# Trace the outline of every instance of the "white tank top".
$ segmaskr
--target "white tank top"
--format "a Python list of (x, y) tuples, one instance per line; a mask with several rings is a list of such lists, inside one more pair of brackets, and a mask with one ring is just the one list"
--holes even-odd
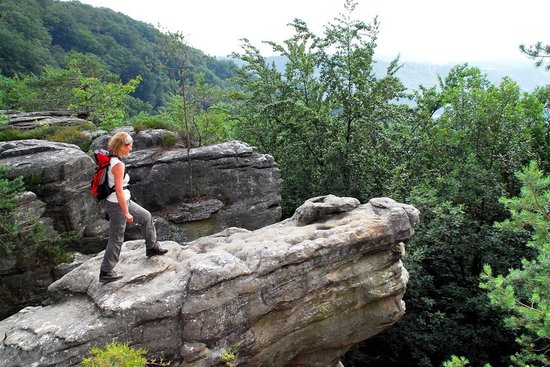
[[(125, 164), (117, 157), (112, 157), (110, 161), (110, 166), (108, 172), (108, 181), (109, 187), (114, 187), (115, 183), (114, 175), (112, 172), (113, 167), (118, 164), (122, 164), (124, 169)], [(105, 200), (116, 203), (118, 202), (115, 191), (113, 191)], [(128, 173), (124, 170), (125, 174), (123, 181), (123, 186), (127, 186), (130, 180)], [(129, 189), (125, 189), (123, 190), (125, 201), (129, 200), (131, 196)]]

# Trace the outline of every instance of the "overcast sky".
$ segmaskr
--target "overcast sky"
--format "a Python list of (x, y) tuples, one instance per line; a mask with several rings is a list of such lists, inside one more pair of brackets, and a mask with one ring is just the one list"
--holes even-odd
[[(519, 44), (532, 44), (538, 41), (550, 44), (550, 0), (541, 0), (359, 0), (354, 17), (369, 23), (377, 15), (380, 23), (377, 57), (385, 58), (400, 55), (403, 61), (427, 62), (436, 64), (487, 61), (520, 61), (532, 63), (519, 50)], [(139, 20), (174, 31), (182, 32), (187, 38), (189, 45), (195, 47), (212, 56), (226, 56), (233, 52), (240, 52), (240, 38), (248, 38), (258, 48), (263, 40), (281, 42), (292, 35), (292, 29), (287, 25), (295, 18), (301, 18), (316, 34), (321, 34), (325, 25), (344, 10), (344, 0), (79, 0), (83, 3), (112, 9)]]

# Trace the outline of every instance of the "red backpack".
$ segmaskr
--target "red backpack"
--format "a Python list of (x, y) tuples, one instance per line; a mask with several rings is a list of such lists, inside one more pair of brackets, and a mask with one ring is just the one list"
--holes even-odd
[(91, 182), (91, 188), (92, 196), (98, 201), (104, 200), (114, 191), (114, 187), (109, 187), (108, 180), (108, 171), (110, 164), (111, 155), (109, 151), (104, 149), (99, 149), (94, 151), (94, 158), (96, 162), (96, 169)]

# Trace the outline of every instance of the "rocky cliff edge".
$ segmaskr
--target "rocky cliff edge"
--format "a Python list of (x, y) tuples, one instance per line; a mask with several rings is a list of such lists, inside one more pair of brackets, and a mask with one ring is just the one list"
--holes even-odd
[(351, 346), (380, 332), (399, 320), (405, 311), (403, 297), (409, 275), (400, 260), (404, 250), (403, 241), (413, 235), (420, 214), (414, 207), (398, 203), (388, 198), (376, 198), (362, 205), (355, 199), (329, 196), (309, 200), (300, 207), (292, 218), (254, 231), (234, 228), (181, 245), (168, 240), (161, 244), (170, 250), (166, 256), (146, 258), (143, 241), (126, 241), (116, 270), (125, 277), (120, 281), (101, 286), (97, 281), (102, 254), (89, 260), (49, 287), (50, 303), (40, 307), (29, 307), (0, 322), (0, 366), (70, 366), (78, 364), (91, 347), (104, 345), (113, 339), (147, 349), (151, 354), (173, 360), (175, 365), (194, 367), (223, 366), (219, 356), (230, 347), (236, 354), (233, 366), (337, 366), (340, 358)]

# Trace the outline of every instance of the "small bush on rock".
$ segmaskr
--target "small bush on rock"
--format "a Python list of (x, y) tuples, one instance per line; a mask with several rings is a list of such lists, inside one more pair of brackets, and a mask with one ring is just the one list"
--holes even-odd
[(91, 137), (82, 131), (86, 130), (90, 130), (90, 126), (83, 125), (81, 126), (74, 126), (59, 128), (54, 129), (49, 135), (45, 136), (45, 139), (50, 141), (68, 143), (77, 145), (85, 151), (88, 149), (91, 142)]
[(147, 359), (144, 357), (146, 353), (146, 349), (136, 349), (131, 347), (126, 344), (120, 343), (114, 340), (112, 342), (106, 345), (105, 349), (101, 349), (96, 347), (92, 348), (89, 352), (90, 356), (83, 359), (81, 363), (82, 367), (110, 367), (114, 366), (125, 367), (145, 367), (147, 363)]
[(150, 115), (145, 113), (141, 113), (131, 118), (128, 122), (135, 128), (133, 129), (137, 132), (149, 129), (164, 129), (173, 131), (177, 130), (177, 126), (173, 123), (167, 121), (165, 117), (161, 115)]
[(171, 147), (176, 145), (178, 141), (178, 139), (176, 135), (168, 134), (161, 136), (161, 140), (160, 142), (163, 147)]
[(159, 360), (155, 359), (147, 360), (145, 354), (148, 352), (142, 348), (137, 349), (131, 347), (126, 344), (117, 342), (115, 339), (112, 342), (106, 345), (105, 349), (101, 349), (96, 347), (92, 348), (89, 352), (89, 356), (83, 359), (80, 366), (87, 367), (169, 367), (171, 363), (170, 361)]

